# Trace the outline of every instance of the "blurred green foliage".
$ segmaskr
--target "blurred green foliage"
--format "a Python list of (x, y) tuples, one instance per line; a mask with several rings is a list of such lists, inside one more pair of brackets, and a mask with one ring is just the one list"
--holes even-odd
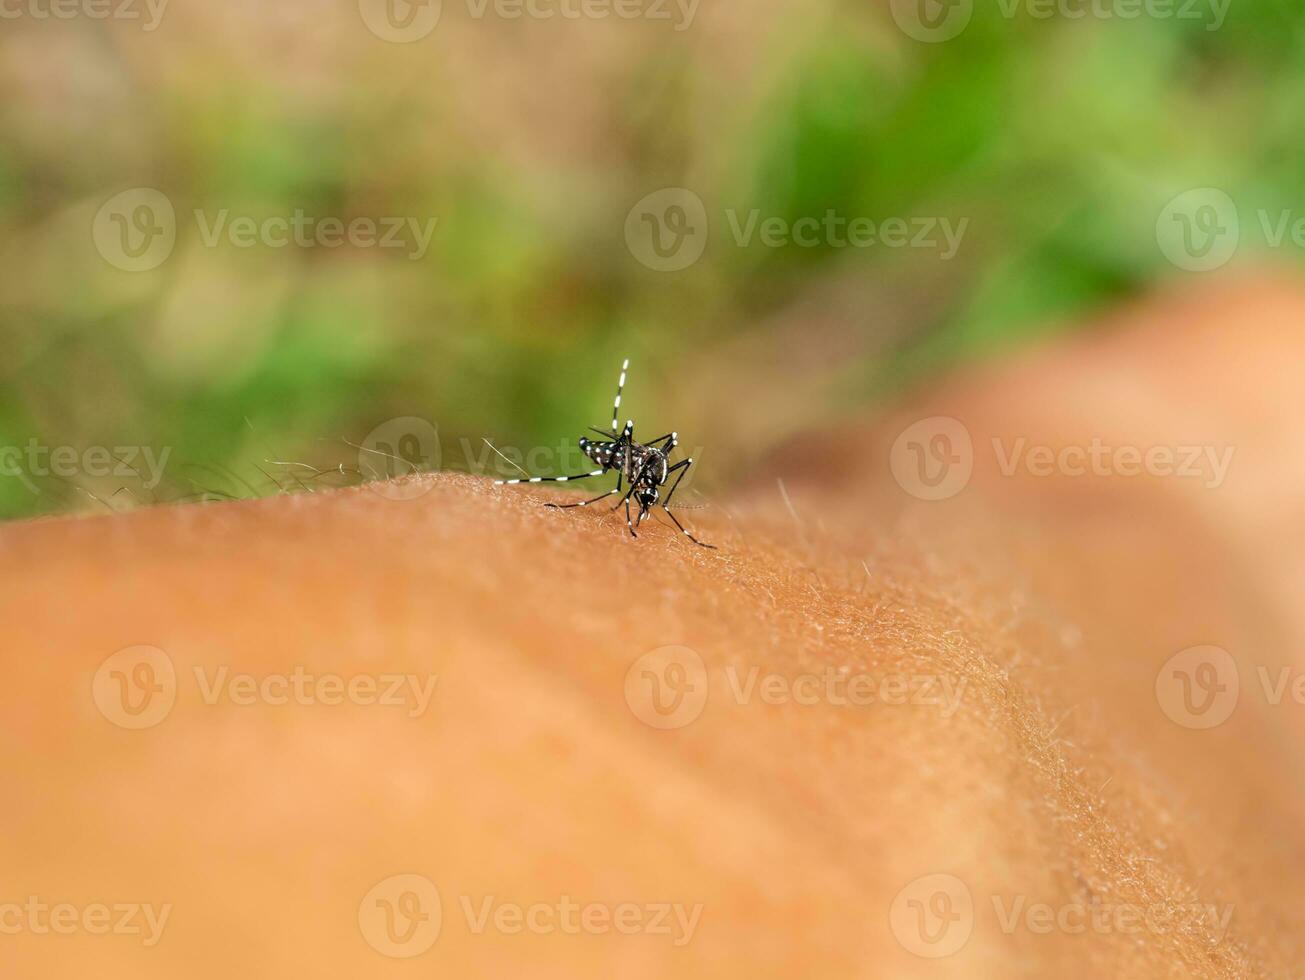
[[(1305, 13), (1284, 3), (1231, 4), (1218, 31), (1211, 18), (1040, 18), (983, 3), (958, 38), (932, 45), (905, 36), (884, 6), (836, 2), (711, 11), (682, 33), (660, 25), (469, 22), (448, 4), (437, 34), (417, 45), (385, 45), (344, 10), (339, 24), (314, 11), (290, 47), (258, 3), (170, 17), (152, 36), (103, 23), (22, 23), (0, 43), (0, 82), (9, 89), (0, 118), (0, 221), (5, 267), (0, 304), (5, 383), (0, 393), (0, 446), (168, 446), (168, 479), (152, 489), (118, 475), (0, 476), (0, 515), (14, 516), (187, 498), (203, 491), (238, 496), (297, 488), (286, 461), (330, 484), (359, 479), (359, 444), (374, 426), (396, 416), (424, 416), (440, 428), (443, 466), (467, 468), (464, 445), (551, 446), (604, 419), (619, 358), (636, 357), (636, 406), (714, 446), (720, 463), (752, 459), (791, 422), (796, 402), (806, 423), (877, 400), (966, 359), (996, 355), (1163, 279), (1182, 275), (1157, 247), (1156, 218), (1171, 198), (1192, 187), (1220, 187), (1238, 204), (1244, 231), (1236, 262), (1261, 260), (1267, 247), (1256, 213), (1305, 212), (1302, 30)], [(400, 250), (206, 246), (192, 214), (437, 217), (430, 251), (416, 261)], [(936, 250), (739, 245), (722, 217), (728, 209), (794, 220), (813, 215), (966, 219), (964, 247), (948, 262)], [(162, 189), (177, 209), (177, 248), (157, 270), (123, 273), (96, 255), (88, 228), (103, 201), (133, 186)], [(627, 212), (649, 191), (685, 186), (705, 201), (712, 233), (700, 262), (664, 273), (640, 265), (622, 237)], [(834, 352), (810, 364), (788, 363), (788, 352), (805, 344)], [(775, 384), (802, 371), (787, 402)]]

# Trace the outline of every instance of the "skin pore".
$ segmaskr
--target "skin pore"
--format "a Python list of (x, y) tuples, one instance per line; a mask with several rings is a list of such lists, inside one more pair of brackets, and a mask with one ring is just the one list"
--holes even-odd
[[(1300, 960), (1304, 708), (1291, 694), (1305, 639), (1300, 593), (1304, 425), (1296, 406), (1305, 291), (1269, 279), (1224, 283), (1148, 300), (1073, 340), (949, 380), (880, 419), (798, 439), (715, 508), (688, 512), (686, 525), (720, 550), (694, 548), (669, 524), (644, 522), (637, 543), (607, 506), (548, 511), (540, 505), (581, 495), (451, 474), (417, 477), (402, 500), (375, 487), (4, 526), (6, 811), (0, 948), (13, 975), (178, 976), (739, 977), (1286, 976)], [(975, 447), (970, 484), (948, 500), (922, 502), (903, 490), (888, 465), (898, 433), (918, 419), (957, 418)], [(1156, 684), (1173, 655), (1199, 644), (1226, 649), (1241, 683), (1235, 711), (1206, 730), (1175, 723)], [(407, 934), (396, 917), (379, 940), (372, 912), (414, 911), (370, 890), (396, 874), (422, 876), (439, 889), (439, 938), (408, 961), (377, 950)], [(135, 678), (169, 690), (174, 701), (157, 725), (136, 729), (104, 696)], [(683, 669), (702, 684), (670, 728), (649, 725), (648, 676), (683, 694)], [(157, 930), (95, 932), (88, 908), (148, 904)], [(162, 651), (175, 674), (119, 672), (100, 672), (110, 654), (142, 644)], [(1180, 476), (1184, 447), (1234, 448), (1229, 466)], [(28, 897), (72, 907), (65, 934), (43, 932)], [(1129, 451), (1173, 447), (1139, 474)], [(964, 940), (943, 958), (940, 934)]]

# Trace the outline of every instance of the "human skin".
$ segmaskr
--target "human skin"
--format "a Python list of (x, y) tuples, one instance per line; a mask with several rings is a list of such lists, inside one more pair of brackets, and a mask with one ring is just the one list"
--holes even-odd
[[(6, 976), (186, 977), (1044, 977), (1286, 976), (1300, 962), (1304, 705), (1266, 695), (1257, 672), (1300, 671), (1305, 619), (1298, 602), (1305, 425), (1296, 411), (1305, 291), (1266, 279), (1213, 284), (1148, 300), (1073, 340), (943, 382), (880, 418), (796, 440), (716, 506), (682, 515), (717, 551), (695, 548), (668, 525), (645, 523), (636, 542), (608, 509), (547, 511), (553, 492), (447, 473), (381, 486), (3, 527), (5, 822), (0, 841), (0, 959)], [(1234, 462), (1218, 487), (1178, 476), (1002, 474), (999, 457), (1022, 437), (1030, 444), (1235, 446)], [(430, 705), (278, 701), (281, 687), (244, 705), (210, 691), (223, 666), (232, 674), (437, 675)], [(917, 501), (891, 474), (893, 440), (913, 420), (943, 415), (962, 420), (975, 446), (974, 478), (947, 501)], [(1171, 656), (1200, 643), (1227, 649), (1241, 683), (1232, 716), (1206, 731), (1176, 723), (1155, 686)], [(163, 650), (176, 669), (175, 704), (156, 726), (131, 731), (93, 698), (117, 690), (96, 671), (115, 651), (144, 644)], [(359, 908), (397, 898), (372, 887), (399, 873), (425, 876), (443, 897), (439, 939), (409, 960), (384, 957)], [(40, 934), (4, 904), (170, 905), (158, 943), (137, 935)], [(666, 646), (690, 647), (704, 664), (706, 704), (678, 727), (651, 727), (643, 656)], [(672, 903), (695, 920), (667, 935), (632, 917), (628, 936), (609, 925), (621, 904)], [(969, 937), (949, 957), (909, 928), (921, 912), (946, 912)], [(570, 919), (476, 919), (488, 906), (593, 905)], [(844, 704), (829, 677), (866, 677), (889, 703)], [(935, 902), (937, 873), (962, 882), (973, 911)], [(808, 675), (802, 703), (780, 703), (787, 683)]]

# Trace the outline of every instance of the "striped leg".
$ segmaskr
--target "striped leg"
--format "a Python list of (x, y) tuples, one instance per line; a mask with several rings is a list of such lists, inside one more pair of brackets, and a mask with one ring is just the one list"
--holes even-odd
[(680, 471), (675, 482), (668, 493), (666, 499), (661, 505), (663, 509), (683, 534), (689, 538), (695, 544), (705, 548), (715, 550), (715, 546), (707, 544), (698, 540), (682, 525), (671, 511), (669, 505), (675, 491), (693, 461), (691, 457), (672, 466), (668, 472), (668, 477), (670, 472)]
[(571, 476), (522, 478), (516, 479), (495, 481), (495, 485), (513, 485), (525, 483), (558, 482), (565, 482), (590, 478), (603, 475), (604, 470), (600, 469), (588, 473)]
[(678, 433), (673, 432), (653, 440), (646, 445), (656, 448), (661, 443), (670, 443), (667, 447), (661, 450), (665, 453), (669, 454), (678, 444)]
[(663, 505), (663, 508), (674, 523), (694, 544), (712, 550), (716, 550), (715, 546), (702, 542), (697, 539), (686, 529), (682, 525), (670, 510)]
[(695, 460), (691, 457), (671, 466), (667, 473), (668, 476), (678, 470), (680, 471), (663, 504), (664, 508), (669, 509), (669, 504), (674, 493), (683, 477)]

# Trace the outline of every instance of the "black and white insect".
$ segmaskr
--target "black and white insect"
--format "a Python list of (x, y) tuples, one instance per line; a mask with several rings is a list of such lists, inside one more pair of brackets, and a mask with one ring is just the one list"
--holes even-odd
[[(601, 476), (614, 470), (618, 473), (616, 488), (591, 499), (571, 504), (546, 504), (550, 508), (563, 509), (587, 506), (622, 492), (623, 483), (629, 485), (613, 510), (625, 505), (628, 533), (637, 538), (636, 529), (654, 506), (660, 506), (685, 536), (701, 547), (714, 549), (715, 546), (699, 541), (684, 527), (670, 510), (671, 500), (682, 479), (694, 462), (692, 457), (671, 464), (670, 457), (678, 444), (678, 433), (673, 432), (645, 444), (634, 441), (634, 422), (629, 420), (617, 436), (619, 410), (629, 365), (628, 358), (623, 363), (613, 407), (611, 435), (595, 426), (590, 429), (605, 437), (601, 440), (579, 439), (580, 450), (600, 468), (587, 473), (572, 476), (536, 477), (496, 481), (500, 486), (526, 483), (567, 482)], [(638, 508), (637, 518), (632, 518), (630, 505), (632, 497)], [(663, 502), (660, 492), (674, 478)]]

